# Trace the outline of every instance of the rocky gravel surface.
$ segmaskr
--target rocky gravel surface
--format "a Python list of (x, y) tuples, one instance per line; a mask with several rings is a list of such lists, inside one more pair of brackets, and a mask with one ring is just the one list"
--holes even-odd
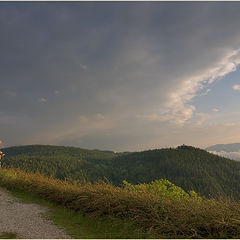
[(6, 189), (0, 188), (0, 234), (3, 232), (14, 232), (17, 234), (17, 238), (26, 239), (70, 239), (71, 237), (66, 234), (64, 230), (60, 229), (52, 222), (46, 219), (42, 216), (47, 210), (47, 208), (36, 204), (28, 203), (24, 203), (20, 202), (17, 198), (13, 197)]

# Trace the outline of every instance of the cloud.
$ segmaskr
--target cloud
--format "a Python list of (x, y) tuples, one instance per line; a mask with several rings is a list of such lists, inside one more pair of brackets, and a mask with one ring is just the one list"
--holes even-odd
[(100, 114), (95, 114), (91, 115), (79, 115), (77, 118), (72, 120), (70, 124), (68, 126), (64, 125), (58, 124), (50, 129), (48, 129), (43, 132), (39, 134), (37, 134), (31, 139), (35, 142), (37, 142), (44, 137), (45, 137), (45, 143), (50, 143), (54, 141), (55, 143), (62, 144), (67, 140), (67, 141), (72, 142), (75, 138), (75, 141), (79, 141), (84, 137), (90, 135), (94, 133), (99, 133), (99, 131), (102, 135), (104, 131), (111, 129), (114, 125), (114, 123), (111, 118), (107, 118)]
[(170, 89), (167, 97), (165, 105), (161, 106), (161, 114), (151, 114), (146, 118), (162, 121), (168, 121), (172, 123), (175, 123), (180, 126), (183, 126), (185, 122), (189, 120), (194, 116), (195, 106), (189, 103), (197, 96), (202, 96), (207, 94), (211, 90), (209, 89), (206, 90), (205, 94), (199, 94), (199, 91), (211, 85), (215, 81), (236, 70), (237, 67), (240, 63), (240, 50), (230, 50), (225, 53), (222, 57), (215, 62), (209, 63), (209, 67), (202, 69), (201, 73), (197, 75), (191, 75), (191, 71), (189, 74), (191, 76), (186, 76), (178, 80), (178, 85), (171, 90)]
[(189, 105), (185, 104), (185, 105), (180, 102), (179, 102), (178, 106), (175, 106), (177, 107), (167, 109), (160, 114), (139, 115), (137, 115), (137, 118), (140, 118), (152, 121), (167, 121), (173, 124), (175, 124), (179, 126), (183, 126), (186, 121), (192, 118), (193, 114), (194, 110), (195, 112), (195, 108), (193, 105)]
[(0, 139), (0, 144), (2, 144), (2, 141)]
[(7, 96), (12, 97), (16, 97), (17, 95), (15, 91), (12, 91), (6, 90), (5, 93)]
[(209, 85), (216, 80), (223, 77), (231, 72), (235, 71), (237, 66), (240, 64), (240, 50), (233, 50), (226, 55), (219, 59), (217, 63), (212, 63), (213, 66), (204, 70), (201, 75), (197, 76), (193, 76), (182, 80), (179, 88), (169, 95), (168, 110), (166, 110), (167, 115), (171, 114), (178, 124), (179, 123), (184, 124), (184, 122), (190, 119), (193, 115), (195, 108), (194, 106), (189, 104), (189, 103), (194, 97), (198, 96), (198, 91), (204, 88)]
[(87, 65), (81, 64), (80, 63), (80, 68), (84, 70), (86, 70), (88, 68)]
[(58, 95), (60, 92), (59, 90), (54, 90), (54, 94)]
[(80, 115), (79, 118), (80, 121), (83, 122), (87, 122), (88, 121), (88, 117), (84, 115)]
[(96, 118), (100, 120), (103, 120), (105, 118), (103, 114), (98, 113), (97, 115), (96, 113)]
[[(0, 24), (1, 32), (4, 37), (0, 39), (1, 85), (3, 89), (16, 89), (20, 100), (15, 102), (9, 99), (8, 104), (2, 104), (0, 109), (10, 116), (12, 112), (19, 116), (24, 116), (32, 124), (30, 129), (22, 120), (19, 124), (17, 117), (12, 120), (16, 127), (5, 132), (4, 138), (8, 136), (12, 144), (16, 142), (16, 132), (22, 137), (22, 125), (26, 126), (24, 136), (18, 142), (24, 142), (32, 139), (44, 143), (47, 137), (49, 142), (73, 143), (83, 136), (91, 142), (101, 131), (101, 144), (116, 142), (117, 147), (141, 144), (146, 141), (155, 145), (159, 144), (161, 137), (161, 144), (181, 143), (182, 139), (191, 141), (195, 130), (200, 137), (195, 142), (205, 141), (207, 131), (203, 137), (200, 128), (210, 120), (203, 115), (198, 115), (199, 110), (194, 101), (196, 96), (204, 97), (212, 88), (212, 84), (235, 70), (239, 64), (240, 31), (239, 27), (240, 17), (239, 12), (240, 6), (239, 2), (198, 2), (193, 4), (189, 2), (159, 3), (146, 2), (144, 5), (134, 2), (127, 5), (117, 4), (105, 6), (79, 4), (66, 6), (49, 7), (48, 4), (37, 8), (25, 7), (4, 7), (0, 9)], [(45, 104), (60, 88), (62, 96), (45, 105), (43, 109), (33, 98)], [(215, 138), (219, 138), (219, 131), (226, 133), (220, 128), (208, 128)], [(116, 137), (116, 141), (103, 137), (105, 133)], [(87, 71), (89, 62), (93, 71)], [(175, 140), (175, 131), (180, 134)], [(0, 102), (4, 103), (3, 95)], [(41, 23), (36, 19), (42, 19)], [(174, 139), (170, 139), (171, 133)], [(196, 125), (197, 120), (200, 125)], [(236, 131), (231, 131), (236, 135)]]
[(204, 122), (210, 117), (209, 114), (203, 113), (198, 113), (196, 114), (199, 118), (196, 123), (196, 125), (200, 126), (200, 125), (204, 124), (202, 123)]
[(40, 97), (39, 102), (44, 103), (45, 103), (47, 102), (46, 98), (41, 98)]
[(211, 153), (227, 158), (234, 160), (240, 161), (240, 152), (228, 152), (222, 151), (218, 152), (214, 151), (208, 151)]
[(208, 94), (211, 90), (212, 89), (206, 89), (206, 91), (200, 94), (197, 95), (199, 96), (204, 96)]
[(213, 108), (212, 111), (215, 112), (219, 112), (219, 109), (217, 108)]
[(240, 90), (240, 85), (235, 85), (231, 88), (233, 88), (233, 90)]
[(225, 127), (230, 127), (228, 126), (232, 127), (230, 126), (236, 126), (236, 123), (232, 123), (230, 122), (228, 123), (223, 123), (224, 128)]

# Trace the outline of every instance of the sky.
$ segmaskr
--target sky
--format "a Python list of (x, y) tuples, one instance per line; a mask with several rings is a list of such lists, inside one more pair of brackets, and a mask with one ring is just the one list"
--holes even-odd
[(43, 144), (73, 146), (91, 149), (101, 149), (119, 151), (133, 151), (177, 146), (182, 144), (191, 145), (202, 148), (219, 143), (240, 142), (240, 27), (240, 2), (65, 2), (0, 2), (0, 11), (0, 147), (33, 144)]

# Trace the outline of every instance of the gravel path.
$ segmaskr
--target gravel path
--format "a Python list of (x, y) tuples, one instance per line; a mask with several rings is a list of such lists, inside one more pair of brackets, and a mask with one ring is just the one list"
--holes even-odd
[(64, 231), (60, 229), (50, 221), (45, 219), (40, 216), (47, 211), (47, 208), (34, 204), (17, 202), (19, 200), (12, 196), (9, 192), (2, 188), (0, 188), (0, 234), (3, 232), (14, 232), (17, 234), (17, 238), (32, 239), (70, 239), (71, 237), (67, 235)]

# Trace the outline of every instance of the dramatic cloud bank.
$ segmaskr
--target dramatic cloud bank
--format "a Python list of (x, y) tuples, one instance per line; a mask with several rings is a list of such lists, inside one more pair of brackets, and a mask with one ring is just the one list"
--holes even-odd
[[(2, 35), (0, 42), (0, 64), (2, 65), (0, 95), (1, 136), (8, 145), (31, 143), (63, 144), (94, 148), (110, 148), (118, 150), (128, 150), (155, 147), (193, 142), (193, 134), (198, 136), (197, 144), (205, 144), (202, 126), (214, 120), (211, 114), (220, 115), (219, 106), (212, 106), (209, 112), (199, 111), (195, 102), (196, 97), (203, 98), (212, 93), (211, 88), (219, 80), (236, 71), (240, 62), (240, 31), (239, 27), (240, 17), (240, 3), (236, 2), (146, 2), (125, 4), (118, 2), (105, 5), (98, 3), (80, 3), (58, 4), (44, 3), (21, 6), (1, 3), (0, 14), (0, 24)], [(216, 122), (214, 126), (207, 126), (216, 132), (224, 124)], [(239, 90), (238, 85), (231, 84), (230, 89)]]

